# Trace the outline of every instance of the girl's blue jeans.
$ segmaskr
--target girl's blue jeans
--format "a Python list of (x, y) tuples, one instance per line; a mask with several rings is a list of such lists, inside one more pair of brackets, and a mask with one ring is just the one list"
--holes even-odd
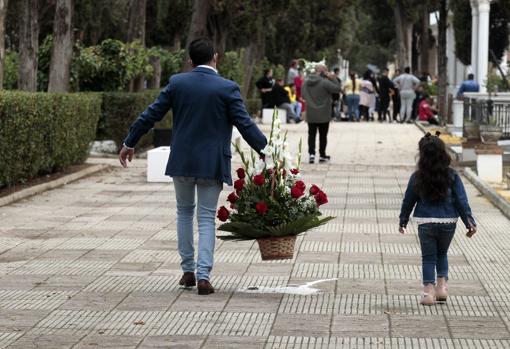
[(429, 224), (422, 224), (418, 226), (418, 233), (421, 247), (422, 257), (422, 274), (423, 284), (435, 284), (437, 274), (437, 277), (444, 277), (448, 280), (448, 259), (447, 255), (449, 247), (454, 235), (456, 227), (456, 223), (450, 224), (443, 224), (431, 223)]
[[(181, 258), (181, 265), (183, 272), (196, 272), (197, 280), (209, 280), (209, 275), (213, 265), (213, 257), (215, 245), (215, 218), (218, 199), (223, 186), (221, 182), (215, 180), (187, 177), (173, 177), (177, 206), (177, 225), (178, 247)], [(194, 252), (194, 244), (193, 223), (195, 208), (196, 208), (195, 197), (197, 197), (198, 208), (197, 210), (198, 232), (198, 257), (197, 262), (195, 265)]]

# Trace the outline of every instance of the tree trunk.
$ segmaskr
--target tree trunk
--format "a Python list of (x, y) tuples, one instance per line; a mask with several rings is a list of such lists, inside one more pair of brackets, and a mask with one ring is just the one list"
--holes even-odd
[(394, 11), (395, 23), (396, 27), (397, 49), (397, 65), (399, 69), (403, 69), (405, 66), (409, 65), (409, 56), (408, 52), (409, 48), (409, 36), (408, 32), (409, 32), (407, 20), (404, 7), (401, 0), (396, 0)]
[(146, 0), (131, 0), (130, 2), (128, 27), (127, 42), (139, 41), (143, 47), (145, 45), (145, 37), (146, 15)]
[(22, 14), (20, 19), (21, 23), (20, 27), (19, 50), (20, 57), (19, 74), (19, 81), (18, 85), (20, 90), (31, 91), (36, 91), (37, 87), (37, 80), (38, 52), (39, 20), (38, 16), (39, 6), (39, 0), (22, 0)]
[(177, 32), (174, 35), (172, 49), (172, 51), (176, 52), (181, 50), (181, 33)]
[(448, 75), (447, 66), (448, 62), (447, 51), (447, 33), (448, 13), (447, 0), (440, 0), (439, 3), (438, 37), (438, 104), (439, 114), (443, 123), (445, 123), (445, 119), (447, 115), (447, 83)]
[[(138, 41), (144, 48), (145, 44), (145, 35), (146, 13), (146, 0), (130, 0), (129, 16), (128, 29), (127, 42), (133, 42)], [(129, 87), (129, 92), (138, 92), (143, 90), (145, 86), (144, 87), (145, 77), (142, 75), (136, 77), (130, 82)]]
[(0, 89), (3, 89), (3, 72), (4, 68), (5, 50), (5, 21), (8, 5), (8, 0), (0, 0)]
[(147, 88), (150, 89), (158, 89), (160, 88), (161, 80), (161, 62), (160, 57), (154, 56), (149, 57), (149, 59), (151, 65), (153, 68), (153, 74), (151, 78), (147, 81)]
[(48, 92), (69, 92), (70, 70), (73, 48), (73, 31), (72, 23), (73, 5), (73, 0), (57, 0), (54, 23), (54, 40), (51, 59), (49, 78)]
[[(210, 15), (212, 8), (212, 4), (213, 0), (194, 0), (193, 5), (193, 9), (191, 21), (187, 38), (186, 47), (186, 51), (189, 47), (189, 44), (197, 38), (204, 36), (208, 36), (208, 19)], [(182, 66), (184, 71), (187, 71), (191, 69), (191, 66), (188, 61), (190, 56), (186, 53)]]
[(421, 15), (421, 22), (420, 45), (420, 67), (421, 71), (429, 73), (429, 49), (430, 45), (429, 36), (429, 12), (426, 6), (424, 6)]
[(245, 48), (242, 62), (243, 66), (243, 84), (241, 88), (242, 95), (245, 99), (247, 97), (251, 87), (252, 83), (253, 70), (255, 66), (262, 58), (263, 54), (265, 50), (265, 42), (264, 21), (263, 16), (257, 16), (255, 27), (256, 29), (251, 41), (249, 45)]

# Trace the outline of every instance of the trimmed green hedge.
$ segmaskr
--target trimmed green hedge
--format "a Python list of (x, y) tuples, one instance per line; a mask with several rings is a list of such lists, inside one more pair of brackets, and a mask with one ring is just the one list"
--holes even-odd
[[(109, 139), (114, 140), (117, 146), (121, 146), (124, 139), (128, 133), (130, 125), (135, 121), (139, 114), (143, 111), (155, 100), (159, 93), (157, 89), (137, 93), (115, 92), (106, 92), (102, 93), (102, 108), (101, 117), (98, 126), (97, 135), (96, 139), (101, 140)], [(152, 144), (152, 131), (141, 138), (137, 145), (137, 148), (144, 148)], [(170, 115), (166, 115), (164, 119), (155, 126), (157, 128), (172, 128), (172, 121), (171, 112)]]
[(84, 162), (88, 156), (90, 142), (94, 140), (97, 124), (101, 109), (101, 95), (92, 93), (84, 94), (59, 94), (0, 91), (0, 98), (0, 162), (0, 187), (21, 183), (35, 176), (61, 170), (71, 165)]

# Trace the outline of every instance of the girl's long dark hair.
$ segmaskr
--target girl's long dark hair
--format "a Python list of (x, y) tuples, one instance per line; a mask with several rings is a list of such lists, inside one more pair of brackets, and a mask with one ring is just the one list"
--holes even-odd
[(434, 137), (428, 132), (419, 142), (419, 157), (417, 169), (415, 176), (415, 189), (421, 198), (432, 201), (440, 200), (447, 197), (449, 188), (452, 184), (451, 171), (449, 166), (451, 162), (451, 158), (447, 152), (444, 142), (439, 137), (439, 132)]

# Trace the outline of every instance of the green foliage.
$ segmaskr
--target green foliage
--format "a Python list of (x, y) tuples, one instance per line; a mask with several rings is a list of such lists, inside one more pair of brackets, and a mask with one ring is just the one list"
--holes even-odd
[(84, 162), (88, 155), (89, 145), (94, 138), (101, 105), (100, 94), (57, 94), (2, 91), (0, 95), (0, 146), (3, 150), (0, 159), (0, 187), (8, 186), (23, 182), (38, 175), (45, 174), (60, 170), (72, 165)]
[(219, 73), (225, 78), (235, 81), (237, 84), (242, 85), (243, 81), (243, 68), (241, 59), (241, 55), (236, 51), (229, 51), (224, 53), (219, 63), (218, 68)]
[(258, 115), (261, 110), (261, 106), (262, 107), (260, 98), (250, 98), (245, 101), (246, 107), (247, 110), (250, 115)]
[(491, 73), (487, 78), (486, 82), (486, 86), (487, 92), (493, 93), (496, 92), (504, 92), (508, 90), (504, 80), (503, 79), (499, 74)]
[(301, 217), (291, 222), (281, 224), (275, 227), (267, 226), (263, 228), (255, 228), (251, 223), (237, 222), (231, 222), (223, 224), (217, 229), (232, 233), (231, 235), (223, 236), (218, 236), (219, 239), (236, 241), (257, 239), (262, 238), (291, 236), (298, 235), (311, 229), (321, 226), (336, 218), (334, 217), (321, 217), (313, 215)]
[(45, 37), (42, 43), (39, 47), (38, 56), (37, 86), (37, 91), (47, 91), (49, 82), (49, 73), (51, 60), (53, 41), (53, 35), (49, 35)]
[[(101, 140), (110, 139), (114, 140), (119, 147), (124, 139), (130, 126), (135, 120), (141, 112), (145, 110), (156, 98), (159, 93), (157, 90), (149, 90), (138, 93), (116, 92), (106, 92), (102, 94), (101, 118), (100, 118), (97, 130), (97, 139)], [(142, 137), (138, 144), (139, 147), (143, 148), (152, 144), (152, 133), (150, 132)], [(172, 128), (172, 120), (171, 115), (167, 115), (157, 127), (161, 127)]]
[(145, 49), (138, 43), (134, 43), (126, 44), (120, 41), (111, 39), (103, 40), (100, 45), (82, 48), (76, 62), (77, 75), (79, 80), (79, 91), (121, 91), (126, 89), (131, 79), (139, 75), (145, 75), (150, 76), (152, 73), (152, 68), (149, 62), (149, 50)]
[(496, 58), (495, 60), (490, 54), (488, 59), (494, 63), (499, 64), (509, 45), (509, 36), (510, 6), (510, 0), (500, 0), (491, 4), (490, 19), (489, 49), (493, 51)]
[(4, 75), (3, 88), (7, 90), (11, 90), (17, 88), (18, 75), (19, 63), (19, 56), (16, 51), (6, 50), (3, 71)]
[(162, 72), (161, 75), (161, 85), (164, 86), (168, 83), (168, 79), (173, 75), (181, 72), (182, 62), (186, 51), (182, 50), (172, 52), (160, 47), (154, 47), (149, 50), (149, 55), (154, 56), (158, 56), (160, 59)]
[(472, 14), (470, 2), (462, 0), (451, 0), (450, 6), (454, 14), (453, 19), (453, 26), (455, 38), (455, 53), (459, 60), (465, 65), (471, 64), (471, 40)]

